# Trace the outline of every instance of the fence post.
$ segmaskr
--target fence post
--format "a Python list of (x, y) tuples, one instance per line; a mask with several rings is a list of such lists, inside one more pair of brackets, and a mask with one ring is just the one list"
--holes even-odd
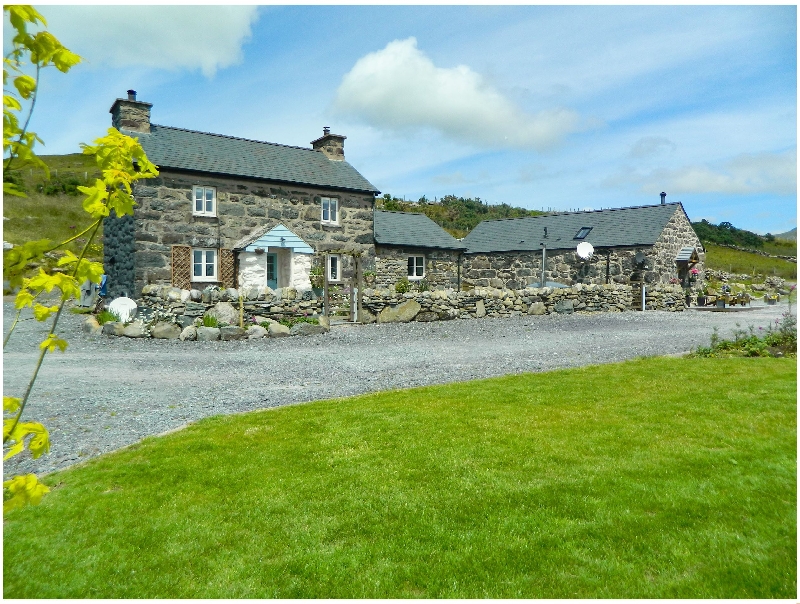
[(364, 285), (363, 272), (362, 259), (359, 255), (356, 260), (357, 292), (357, 320), (359, 323), (363, 323), (363, 293)]
[(328, 274), (329, 268), (329, 257), (327, 251), (323, 256), (324, 289), (323, 298), (323, 316), (330, 317), (329, 307), (330, 303)]

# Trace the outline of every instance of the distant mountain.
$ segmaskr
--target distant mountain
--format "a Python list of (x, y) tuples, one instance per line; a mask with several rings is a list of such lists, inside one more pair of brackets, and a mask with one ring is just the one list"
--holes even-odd
[(775, 238), (796, 241), (797, 239), (797, 227), (791, 230), (784, 233), (776, 234), (774, 236)]

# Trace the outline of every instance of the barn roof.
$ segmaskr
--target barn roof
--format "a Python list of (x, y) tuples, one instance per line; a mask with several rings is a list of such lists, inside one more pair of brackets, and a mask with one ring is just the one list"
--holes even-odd
[(374, 210), (374, 239), (376, 244), (391, 246), (399, 246), (425, 248), (434, 248), (456, 250), (466, 250), (466, 245), (455, 238), (424, 214), (420, 213)]
[(150, 161), (160, 167), (204, 172), (222, 175), (254, 178), (305, 185), (355, 191), (373, 194), (380, 192), (346, 161), (329, 160), (322, 152), (307, 148), (283, 145), (222, 135), (151, 124), (149, 133), (145, 133), (122, 130), (126, 134), (138, 138)]
[[(544, 242), (549, 250), (574, 249), (583, 241), (587, 241), (595, 247), (629, 247), (654, 245), (670, 218), (678, 211), (685, 212), (680, 202), (673, 203), (583, 212), (562, 213), (539, 216), (485, 221), (481, 222), (462, 240), (467, 247), (467, 253), (481, 253), (541, 250)], [(545, 227), (548, 233), (545, 239)]]

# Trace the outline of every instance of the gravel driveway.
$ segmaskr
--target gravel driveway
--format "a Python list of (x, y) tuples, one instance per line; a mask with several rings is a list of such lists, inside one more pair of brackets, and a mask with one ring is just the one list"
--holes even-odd
[[(253, 341), (183, 342), (175, 340), (140, 340), (83, 334), (81, 330), (82, 315), (63, 314), (60, 332), (70, 344), (66, 352), (47, 356), (25, 414), (28, 419), (44, 422), (51, 434), (51, 454), (33, 462), (26, 453), (6, 462), (6, 472), (36, 471), (40, 475), (136, 442), (146, 436), (162, 433), (203, 417), (385, 390), (592, 364), (615, 362), (636, 357), (680, 353), (707, 344), (715, 326), (724, 337), (737, 327), (766, 327), (788, 309), (783, 305), (726, 313), (690, 310), (682, 313), (648, 312), (558, 315), (402, 324), (335, 326), (329, 334)], [(3, 380), (5, 395), (21, 396), (35, 364), (38, 345), (45, 332), (43, 324), (30, 320), (21, 322), (4, 351)], [(13, 303), (4, 299), (4, 334), (14, 318)]]

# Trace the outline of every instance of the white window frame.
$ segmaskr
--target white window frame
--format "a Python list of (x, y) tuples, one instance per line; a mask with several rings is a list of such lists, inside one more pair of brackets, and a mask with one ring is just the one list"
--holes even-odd
[[(200, 216), (217, 217), (217, 192), (216, 187), (208, 187), (198, 185), (193, 186), (192, 201), (192, 211), (193, 215)], [(207, 201), (206, 197), (209, 190), (212, 195), (212, 211), (207, 211)], [(202, 196), (203, 204), (203, 209), (198, 211), (197, 208), (197, 197), (199, 191)]]
[(415, 258), (414, 267), (414, 271), (416, 274), (417, 264), (417, 259), (421, 259), (422, 275), (420, 276), (410, 274), (407, 276), (410, 281), (417, 280), (421, 280), (425, 278), (425, 267), (426, 263), (425, 260), (425, 256), (417, 255), (409, 255), (407, 259)]
[[(332, 197), (321, 197), (321, 223), (331, 225), (339, 225), (339, 219), (340, 211), (338, 203), (338, 198)], [(325, 218), (326, 204), (327, 202), (328, 214), (328, 219)], [(335, 219), (331, 218), (332, 213)]]
[[(327, 279), (329, 283), (338, 283), (342, 281), (342, 268), (341, 255), (337, 254), (328, 254), (326, 262), (326, 267)], [(331, 270), (332, 264), (332, 259), (336, 259), (337, 269), (337, 279), (332, 278)]]
[[(192, 255), (191, 259), (192, 263), (192, 275), (191, 280), (194, 282), (218, 282), (218, 276), (219, 250), (214, 248), (192, 248)], [(197, 252), (201, 253), (201, 272), (205, 274), (208, 263), (207, 258), (208, 252), (213, 252), (213, 275), (206, 275), (204, 274), (199, 276), (195, 275), (195, 255)]]

